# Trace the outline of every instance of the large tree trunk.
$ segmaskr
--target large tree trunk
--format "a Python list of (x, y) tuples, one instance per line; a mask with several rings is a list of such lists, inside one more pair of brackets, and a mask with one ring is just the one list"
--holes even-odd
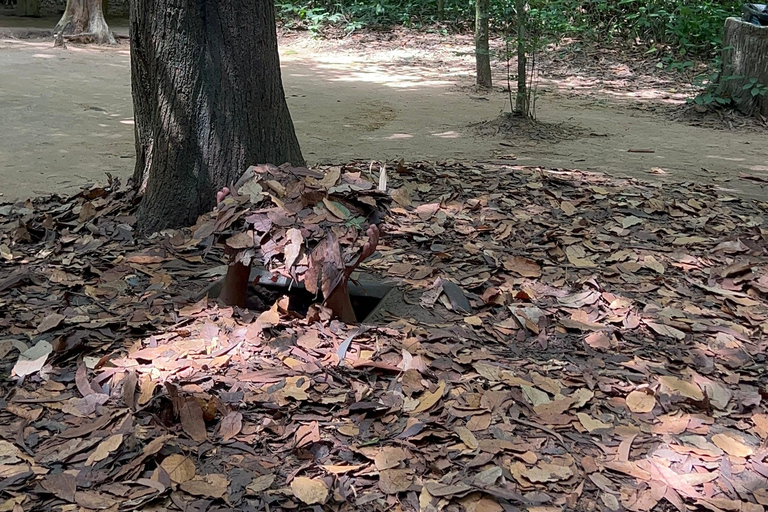
[(264, 163), (303, 165), (303, 159), (287, 106), (281, 80), (273, 0), (202, 0), (180, 3), (169, 0), (133, 0), (130, 12), (131, 61), (137, 156), (134, 178), (144, 195), (138, 214), (138, 230), (145, 233), (193, 224), (198, 215), (214, 207), (216, 190), (233, 183), (249, 165)]
[(17, 0), (16, 9), (16, 14), (20, 16), (26, 16), (39, 17), (40, 15), (39, 0)]
[(476, 0), (475, 40), (476, 68), (477, 87), (488, 89), (492, 87), (492, 81), (490, 59), (489, 36), (489, 0)]
[(54, 34), (66, 36), (76, 36), (81, 39), (85, 39), (97, 43), (107, 43), (114, 44), (116, 41), (105, 20), (102, 9), (102, 0), (67, 0), (65, 11), (54, 30)]
[(760, 114), (764, 117), (768, 117), (768, 94), (759, 92), (765, 90), (758, 85), (768, 86), (768, 27), (760, 27), (743, 21), (737, 18), (728, 18), (725, 23), (723, 65), (719, 95), (727, 98), (731, 98), (741, 111), (748, 115)]

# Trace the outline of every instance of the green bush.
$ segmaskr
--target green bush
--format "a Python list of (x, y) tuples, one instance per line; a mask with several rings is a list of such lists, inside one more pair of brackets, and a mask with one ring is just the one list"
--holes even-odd
[[(675, 56), (693, 55), (699, 57), (713, 56), (721, 46), (723, 25), (726, 17), (740, 14), (741, 0), (529, 0), (531, 22), (543, 31), (542, 36), (557, 37), (578, 35), (602, 41), (613, 38), (638, 38), (645, 43), (664, 46)], [(301, 25), (311, 30), (317, 30), (326, 24), (341, 24), (349, 31), (359, 28), (401, 25), (412, 27), (422, 27), (440, 22), (458, 28), (471, 28), (474, 15), (474, 0), (350, 0), (277, 0), (278, 15), (284, 23)], [(508, 18), (514, 14), (513, 0), (491, 0), (492, 24), (496, 30), (504, 31)]]
[[(318, 21), (322, 16), (322, 23), (340, 23), (349, 31), (356, 28), (369, 27), (385, 27), (397, 25), (420, 27), (443, 21), (450, 24), (463, 25), (473, 18), (474, 5), (467, 1), (453, 0), (445, 0), (441, 3), (437, 0), (338, 0), (334, 1), (314, 0), (278, 0), (277, 6), (278, 18), (286, 23), (306, 20), (306, 16), (302, 18), (296, 14), (311, 11)], [(304, 23), (309, 29), (309, 23)], [(438, 9), (442, 4), (442, 10)]]

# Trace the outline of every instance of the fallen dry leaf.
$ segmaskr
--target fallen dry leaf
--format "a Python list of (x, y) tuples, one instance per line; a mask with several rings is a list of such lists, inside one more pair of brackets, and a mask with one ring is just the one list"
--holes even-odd
[(375, 455), (374, 460), (377, 470), (381, 471), (397, 467), (400, 463), (408, 458), (408, 454), (403, 448), (397, 447), (384, 447)]
[(324, 470), (332, 474), (345, 474), (345, 473), (357, 471), (366, 466), (363, 465), (320, 465)]
[(659, 382), (662, 384), (663, 388), (671, 392), (696, 401), (700, 401), (704, 400), (704, 394), (701, 390), (695, 383), (686, 381), (676, 377), (670, 376), (659, 377)]
[(445, 382), (441, 381), (438, 385), (436, 390), (433, 392), (426, 391), (423, 395), (419, 401), (419, 405), (413, 410), (411, 414), (418, 414), (426, 411), (433, 407), (442, 396), (446, 386)]
[(183, 483), (195, 477), (196, 470), (194, 462), (187, 457), (181, 454), (172, 454), (165, 458), (160, 465), (166, 472), (169, 476), (172, 482), (177, 483)]
[(328, 497), (328, 489), (326, 485), (322, 480), (303, 477), (295, 477), (290, 486), (293, 493), (299, 500), (308, 505), (325, 503)]
[(638, 413), (648, 413), (652, 411), (655, 405), (655, 399), (653, 395), (640, 390), (634, 390), (627, 395), (626, 400), (627, 407), (633, 412)]
[(525, 471), (523, 474), (526, 478), (532, 482), (551, 482), (568, 479), (573, 475), (573, 470), (567, 466), (562, 466), (555, 464), (541, 462), (536, 466)]
[(540, 277), (542, 273), (541, 268), (535, 261), (522, 257), (515, 256), (506, 258), (503, 263), (505, 269), (513, 272), (521, 276), (526, 277), (535, 278)]
[(37, 328), (37, 333), (43, 333), (58, 327), (65, 318), (63, 315), (56, 313), (51, 313), (42, 319)]
[(386, 494), (395, 494), (406, 491), (411, 485), (413, 481), (413, 470), (409, 469), (387, 469), (379, 473), (379, 488)]
[(606, 423), (599, 420), (593, 418), (585, 413), (577, 413), (577, 417), (582, 425), (587, 431), (591, 433), (597, 430), (606, 429), (612, 428), (612, 425)]
[(256, 477), (248, 484), (246, 488), (249, 493), (254, 494), (258, 494), (270, 488), (276, 479), (275, 475), (263, 475)]
[(720, 433), (712, 436), (712, 442), (718, 447), (730, 455), (737, 457), (746, 457), (751, 456), (754, 452), (753, 448), (745, 444), (743, 440), (736, 435), (727, 433)]
[(671, 326), (659, 323), (646, 321), (645, 324), (658, 334), (674, 338), (678, 340), (682, 340), (685, 339), (685, 333)]
[(460, 426), (455, 426), (454, 430), (457, 434), (461, 440), (468, 448), (472, 450), (476, 449), (479, 445), (477, 440), (471, 430), (466, 427)]
[(21, 378), (31, 375), (40, 371), (43, 367), (48, 357), (52, 351), (52, 345), (44, 340), (40, 340), (37, 344), (21, 353), (18, 360), (12, 370), (12, 374)]
[(85, 463), (86, 466), (90, 466), (97, 462), (101, 461), (108, 457), (113, 452), (117, 450), (121, 445), (123, 441), (123, 434), (117, 434), (109, 437), (97, 445), (96, 449), (91, 453)]
[(183, 430), (195, 441), (201, 442), (207, 439), (207, 433), (202, 409), (197, 400), (191, 397), (187, 397), (183, 402), (180, 409), (180, 419)]
[(224, 441), (227, 441), (233, 438), (239, 434), (242, 428), (242, 423), (243, 415), (237, 411), (230, 411), (222, 420), (219, 429), (219, 434)]
[(186, 492), (193, 495), (207, 497), (215, 499), (221, 498), (226, 495), (229, 482), (223, 475), (214, 473), (201, 476), (199, 476), (181, 483), (180, 488)]

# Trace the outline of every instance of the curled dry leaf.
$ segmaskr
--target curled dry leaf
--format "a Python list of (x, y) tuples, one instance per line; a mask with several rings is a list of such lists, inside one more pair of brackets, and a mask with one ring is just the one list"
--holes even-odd
[(435, 391), (433, 392), (426, 391), (420, 399), (419, 404), (412, 412), (411, 414), (418, 414), (426, 411), (433, 407), (441, 398), (445, 389), (446, 385), (444, 381), (440, 381)]
[(292, 228), (287, 231), (286, 236), (288, 242), (285, 247), (285, 266), (291, 269), (299, 257), (303, 246), (304, 240), (300, 230), (295, 228)]
[(471, 450), (476, 449), (479, 445), (477, 439), (474, 435), (471, 430), (466, 427), (462, 426), (458, 426), (453, 429), (457, 434), (463, 443)]

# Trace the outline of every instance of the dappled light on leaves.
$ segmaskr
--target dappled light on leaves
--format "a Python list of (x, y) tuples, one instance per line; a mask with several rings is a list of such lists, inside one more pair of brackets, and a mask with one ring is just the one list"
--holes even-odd
[[(768, 501), (764, 446), (768, 432), (765, 353), (768, 328), (765, 208), (760, 204), (719, 195), (707, 186), (657, 186), (577, 172), (492, 164), (401, 162), (387, 167), (391, 205), (376, 255), (361, 264), (366, 273), (395, 286), (365, 324), (354, 326), (334, 320), (318, 305), (305, 312), (290, 311), (280, 293), (257, 310), (221, 306), (200, 294), (223, 274), (225, 244), (237, 252), (267, 245), (257, 226), (285, 223), (274, 269), (299, 265), (307, 253), (308, 233), (285, 222), (293, 214), (284, 182), (268, 179), (226, 202), (193, 227), (140, 239), (133, 236), (134, 195), (116, 186), (94, 187), (70, 198), (49, 197), (0, 208), (0, 352), (4, 376), (0, 428), (4, 507), (40, 510), (68, 507), (109, 510), (160, 503), (168, 510), (292, 510), (315, 506), (317, 510), (580, 510), (760, 510)], [(351, 185), (349, 195), (316, 198), (313, 213), (340, 229), (356, 219)], [(342, 187), (345, 173), (359, 173), (375, 184), (380, 166), (356, 163), (319, 170), (310, 177), (321, 187)], [(241, 201), (269, 201), (271, 214), (224, 234), (219, 218), (239, 218)]]

